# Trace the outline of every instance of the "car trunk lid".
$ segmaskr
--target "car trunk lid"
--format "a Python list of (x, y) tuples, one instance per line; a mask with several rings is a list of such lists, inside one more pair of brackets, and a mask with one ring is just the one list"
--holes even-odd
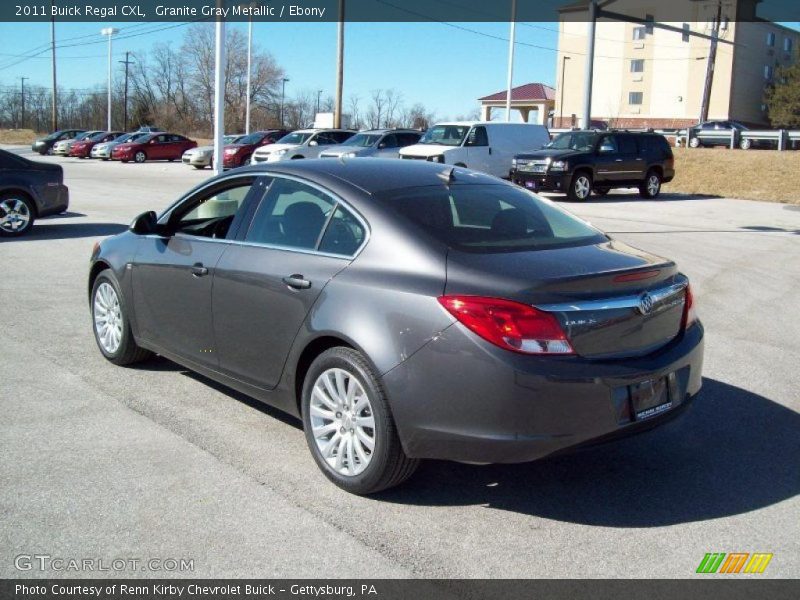
[(558, 319), (576, 353), (587, 358), (606, 359), (645, 355), (666, 344), (680, 333), (687, 280), (672, 262), (612, 240), (604, 243), (565, 248), (519, 252), (478, 254), (449, 250), (446, 294), (467, 294), (510, 299), (553, 313)]

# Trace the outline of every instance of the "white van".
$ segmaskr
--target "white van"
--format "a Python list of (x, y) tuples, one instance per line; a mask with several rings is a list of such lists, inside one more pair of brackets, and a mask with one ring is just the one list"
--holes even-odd
[(447, 122), (437, 124), (429, 128), (418, 144), (404, 148), (400, 152), (400, 159), (418, 159), (464, 167), (484, 172), (499, 177), (508, 177), (513, 157), (522, 152), (540, 149), (550, 141), (549, 132), (545, 126), (534, 124), (498, 122)]

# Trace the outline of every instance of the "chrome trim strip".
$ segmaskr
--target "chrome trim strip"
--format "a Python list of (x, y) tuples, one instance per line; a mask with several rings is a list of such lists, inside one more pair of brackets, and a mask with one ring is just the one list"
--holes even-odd
[[(636, 294), (614, 298), (547, 304), (537, 304), (534, 308), (549, 312), (571, 312), (605, 310), (628, 309), (639, 307), (642, 294)], [(656, 290), (647, 291), (656, 304), (666, 299), (683, 291), (687, 286), (686, 281)]]

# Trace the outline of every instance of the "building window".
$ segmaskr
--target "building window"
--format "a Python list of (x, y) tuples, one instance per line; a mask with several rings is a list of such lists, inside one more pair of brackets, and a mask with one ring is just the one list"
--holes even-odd
[(635, 59), (630, 61), (630, 72), (635, 73), (640, 73), (644, 71), (645, 60), (641, 59)]
[(634, 27), (633, 32), (633, 40), (644, 40), (646, 37), (646, 28), (642, 26), (638, 27)]
[(773, 76), (773, 67), (770, 65), (765, 65), (764, 68), (764, 79), (767, 80), (771, 80)]
[(690, 26), (688, 23), (684, 23), (682, 27), (683, 31), (682, 36), (682, 41), (685, 42), (689, 42), (690, 40), (690, 36), (689, 32), (690, 30)]
[(792, 51), (793, 44), (793, 40), (789, 37), (785, 37), (784, 39), (783, 48), (784, 52), (788, 53)]
[(767, 46), (772, 47), (774, 47), (775, 43), (775, 35), (773, 32), (769, 32), (767, 35), (766, 43), (767, 41)]
[(643, 101), (643, 92), (629, 92), (629, 101), (628, 101), (630, 105), (641, 105)]

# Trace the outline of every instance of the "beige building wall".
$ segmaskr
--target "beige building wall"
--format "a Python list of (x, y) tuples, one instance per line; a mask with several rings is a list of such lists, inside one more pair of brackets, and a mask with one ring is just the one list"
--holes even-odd
[[(615, 127), (679, 127), (695, 123), (699, 120), (710, 45), (710, 40), (692, 36), (685, 42), (682, 33), (656, 28), (642, 40), (634, 39), (634, 30), (642, 25), (601, 20), (597, 24), (593, 84), (592, 119), (605, 121)], [(762, 102), (765, 84), (764, 65), (774, 59), (784, 65), (791, 61), (790, 53), (783, 52), (784, 37), (793, 38), (792, 47), (796, 55), (799, 33), (770, 22), (729, 22), (721, 27), (720, 39), (734, 44), (719, 43), (709, 105), (708, 119), (733, 119), (755, 124), (766, 123)], [(583, 95), (588, 23), (563, 19), (559, 24), (555, 118), (555, 126), (579, 125), (583, 110)], [(637, 3), (641, 16), (652, 15), (655, 21), (682, 29), (687, 24), (690, 31), (710, 35), (712, 28), (708, 7), (698, 3), (695, 13), (698, 20), (685, 24), (660, 20), (658, 6), (646, 7)], [(776, 40), (772, 55), (768, 53), (766, 42), (767, 31), (774, 31)], [(630, 72), (633, 60), (644, 60), (643, 72)], [(630, 92), (641, 92), (642, 104), (631, 104)], [(562, 81), (563, 56), (569, 56)], [(627, 0), (618, 0), (623, 7)]]

